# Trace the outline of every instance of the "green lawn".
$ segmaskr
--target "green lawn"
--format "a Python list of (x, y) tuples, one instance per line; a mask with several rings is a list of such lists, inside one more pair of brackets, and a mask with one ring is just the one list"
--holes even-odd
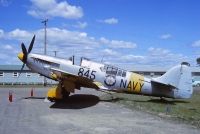
[[(139, 95), (129, 94), (118, 93), (114, 93), (113, 96), (115, 98), (113, 102), (117, 103), (122, 104), (131, 109), (135, 109), (140, 110), (163, 117), (163, 118), (174, 119), (175, 119), (182, 122), (183, 121), (187, 123), (189, 123), (200, 128), (200, 92), (196, 92), (192, 95), (194, 96), (190, 99), (182, 100), (176, 100), (170, 99), (160, 100), (160, 98), (156, 97), (152, 97)], [(106, 99), (110, 98), (109, 94), (101, 97), (104, 99)]]

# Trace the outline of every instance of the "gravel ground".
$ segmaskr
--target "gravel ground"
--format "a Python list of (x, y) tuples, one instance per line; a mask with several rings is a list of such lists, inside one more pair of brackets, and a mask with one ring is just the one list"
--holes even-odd
[(100, 96), (104, 93), (99, 92), (89, 89), (83, 89), (70, 96), (69, 100), (65, 102), (55, 103), (50, 103), (44, 102), (44, 97), (46, 93), (47, 89), (41, 88), (34, 89), (34, 94), (35, 98), (24, 98), (30, 96), (30, 88), (16, 88), (10, 89), (13, 93), (14, 100), (11, 104), (8, 100), (8, 96), (9, 88), (0, 88), (0, 134), (13, 134), (11, 133), (19, 134), (42, 134), (46, 133), (51, 134), (61, 134), (65, 133), (72, 134), (81, 134), (79, 133), (88, 134), (103, 134), (101, 133), (110, 134), (130, 134), (134, 133), (141, 134), (167, 134), (171, 133), (182, 134), (199, 134), (200, 130), (188, 125), (166, 120), (153, 115), (135, 110), (131, 110), (124, 107), (104, 100), (100, 100), (99, 96)]

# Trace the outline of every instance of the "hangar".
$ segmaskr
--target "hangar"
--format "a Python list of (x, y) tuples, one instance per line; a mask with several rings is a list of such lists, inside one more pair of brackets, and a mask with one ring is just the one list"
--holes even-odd
[[(27, 67), (25, 67), (20, 76), (21, 77), (18, 77), (20, 73), (21, 67), (21, 65), (0, 65), (0, 85), (25, 85), (29, 84), (32, 85), (40, 85), (44, 84), (44, 77), (36, 73), (31, 72)], [(47, 80), (47, 84), (56, 84), (56, 82), (52, 80), (48, 79)]]
[[(44, 84), (44, 77), (36, 73), (31, 72), (27, 67), (25, 67), (20, 76), (21, 77), (18, 77), (20, 72), (21, 66), (22, 65), (0, 65), (0, 85), (36, 85), (40, 85)], [(164, 74), (169, 68), (161, 67), (150, 67), (144, 66), (142, 67), (133, 67), (133, 70), (130, 71), (132, 71), (143, 75), (150, 78), (151, 77), (158, 77)], [(194, 80), (196, 80), (200, 81), (200, 68), (198, 67), (191, 67), (192, 71), (192, 75)], [(47, 84), (55, 84), (58, 83), (52, 80), (48, 79), (47, 79)]]

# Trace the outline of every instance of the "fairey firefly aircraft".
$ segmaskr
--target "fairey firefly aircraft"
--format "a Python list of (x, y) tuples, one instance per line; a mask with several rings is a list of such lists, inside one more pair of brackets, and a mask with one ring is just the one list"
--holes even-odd
[(84, 58), (81, 59), (80, 65), (75, 65), (73, 60), (68, 60), (49, 56), (45, 55), (37, 54), (30, 53), (33, 47), (35, 36), (34, 36), (30, 44), (28, 52), (23, 42), (21, 45), (23, 51), (18, 54), (18, 58), (24, 63), (21, 70), (23, 70), (25, 64), (33, 71), (53, 80), (59, 81), (59, 84), (55, 87), (48, 90), (47, 97), (50, 100), (64, 99), (68, 97), (70, 93), (74, 93), (76, 89), (80, 89), (82, 87), (118, 92), (130, 93), (137, 94), (160, 97), (166, 97), (170, 98), (181, 99), (190, 98), (193, 92), (192, 84), (192, 80), (190, 68), (189, 64), (185, 62), (170, 69), (165, 74), (160, 77), (156, 78), (145, 78), (144, 76), (128, 71), (109, 65), (104, 64), (91, 61)]

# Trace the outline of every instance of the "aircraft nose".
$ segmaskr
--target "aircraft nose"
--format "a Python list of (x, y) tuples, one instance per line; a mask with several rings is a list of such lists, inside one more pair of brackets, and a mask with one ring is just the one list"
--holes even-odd
[(18, 58), (22, 61), (23, 61), (24, 54), (21, 52), (18, 54)]

